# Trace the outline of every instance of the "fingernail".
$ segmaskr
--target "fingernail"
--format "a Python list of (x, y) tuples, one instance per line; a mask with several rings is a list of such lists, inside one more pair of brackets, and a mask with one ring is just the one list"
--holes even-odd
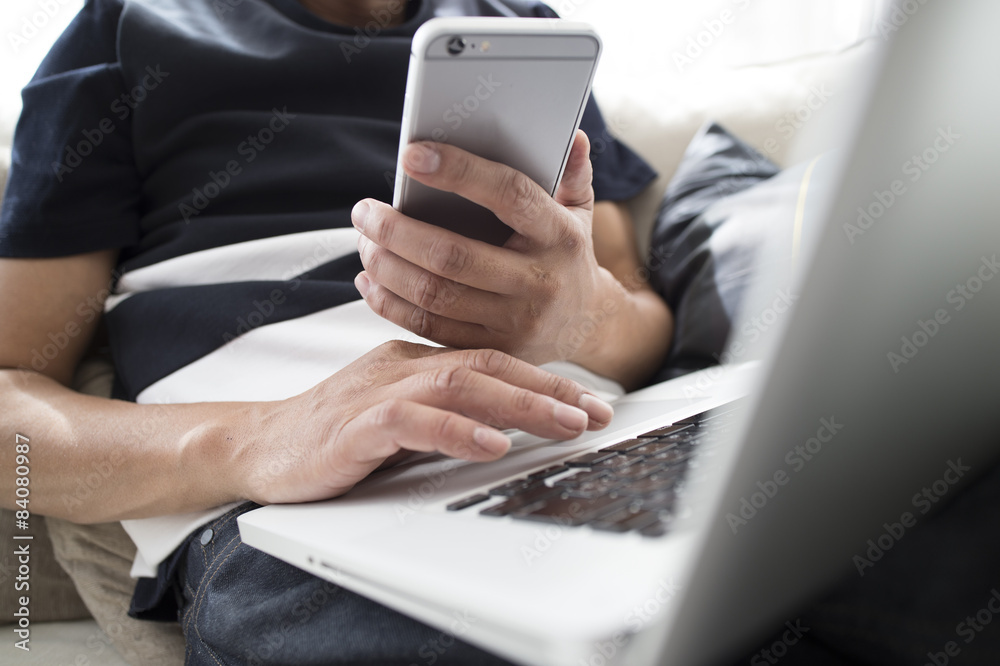
[(614, 414), (614, 409), (610, 404), (590, 393), (584, 393), (579, 400), (579, 406), (588, 414), (591, 419), (600, 423), (606, 423), (610, 421)]
[(370, 205), (365, 201), (363, 200), (356, 203), (352, 210), (351, 217), (353, 225), (360, 231), (364, 230), (365, 225), (370, 209)]
[(405, 155), (405, 161), (407, 166), (412, 170), (419, 173), (433, 173), (440, 167), (440, 155), (438, 151), (424, 144), (411, 144), (408, 149)]
[(477, 427), (474, 432), (473, 437), (476, 444), (484, 450), (492, 454), (503, 454), (508, 450), (511, 444), (509, 438), (499, 431), (482, 427)]
[(363, 271), (356, 276), (354, 283), (362, 298), (366, 297), (370, 287), (370, 280)]
[(587, 413), (580, 409), (561, 403), (556, 402), (554, 412), (554, 416), (557, 422), (566, 429), (574, 431), (582, 431), (587, 428), (589, 421)]

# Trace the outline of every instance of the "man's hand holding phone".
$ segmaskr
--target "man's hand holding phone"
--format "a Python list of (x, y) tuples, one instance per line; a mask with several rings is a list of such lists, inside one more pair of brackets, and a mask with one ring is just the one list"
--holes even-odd
[(357, 203), (351, 220), (362, 234), (358, 246), (365, 269), (355, 282), (365, 301), (379, 315), (423, 337), (454, 348), (495, 348), (535, 364), (558, 360), (569, 360), (629, 386), (638, 382), (653, 361), (665, 354), (671, 323), (669, 311), (656, 295), (646, 290), (629, 291), (595, 260), (592, 231), (594, 202), (588, 140), (582, 130), (576, 135), (562, 180), (553, 198), (523, 173), (448, 145), (422, 142), (409, 145), (403, 159), (407, 175), (430, 187), (457, 194), (490, 210), (516, 233), (501, 248), (407, 217), (386, 204), (370, 199)]

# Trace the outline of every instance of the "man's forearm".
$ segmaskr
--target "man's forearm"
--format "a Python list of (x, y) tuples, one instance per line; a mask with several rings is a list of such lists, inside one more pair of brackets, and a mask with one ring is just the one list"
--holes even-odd
[[(52, 379), (30, 371), (0, 369), (0, 402), (4, 407), (0, 422), (0, 469), (14, 470), (16, 434), (30, 438), (30, 509), (36, 514), (58, 516), (81, 524), (203, 510), (240, 499), (235, 483), (237, 465), (233, 464), (241, 438), (232, 433), (206, 432), (207, 424), (219, 422), (220, 416), (247, 407), (238, 403), (212, 403), (165, 405), (144, 405), (84, 395), (68, 389)], [(15, 508), (14, 476), (12, 472), (0, 478), (0, 506)]]
[[(401, 450), (438, 453), (475, 462), (493, 461), (507, 452), (511, 442), (501, 430), (514, 427), (547, 439), (573, 439), (585, 430), (606, 427), (614, 411), (578, 384), (501, 353), (488, 350), (452, 351), (397, 341), (382, 345), (301, 394), (280, 401), (143, 405), (82, 395), (36, 373), (0, 369), (0, 401), (6, 410), (0, 418), (0, 439), (11, 444), (0, 447), (0, 469), (14, 470), (17, 434), (30, 438), (30, 510), (79, 522), (98, 522), (190, 512), (245, 499), (261, 503), (317, 501), (343, 494)], [(4, 507), (15, 507), (14, 473), (0, 478), (0, 495)]]

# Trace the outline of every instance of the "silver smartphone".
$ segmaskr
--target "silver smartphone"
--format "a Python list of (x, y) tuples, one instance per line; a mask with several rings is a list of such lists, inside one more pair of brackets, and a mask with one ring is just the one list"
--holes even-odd
[(601, 41), (592, 28), (584, 23), (552, 19), (472, 17), (431, 19), (419, 28), (413, 38), (406, 88), (393, 206), (408, 216), (496, 245), (502, 245), (512, 233), (492, 212), (457, 195), (427, 187), (405, 175), (401, 162), (402, 150), (412, 141), (427, 140), (451, 144), (490, 160), (500, 162), (526, 174), (552, 196), (566, 164), (574, 135), (582, 118), (601, 50)]

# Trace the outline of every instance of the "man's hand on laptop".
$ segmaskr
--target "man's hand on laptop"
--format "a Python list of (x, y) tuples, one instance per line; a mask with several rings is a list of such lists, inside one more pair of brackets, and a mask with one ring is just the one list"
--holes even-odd
[(448, 145), (422, 142), (410, 145), (403, 159), (408, 174), (425, 185), (458, 194), (491, 210), (516, 232), (503, 247), (496, 247), (405, 216), (384, 203), (369, 199), (357, 203), (351, 218), (361, 233), (359, 249), (365, 270), (355, 281), (364, 299), (377, 314), (425, 338), (456, 348), (496, 348), (534, 364), (567, 359), (625, 384), (635, 384), (643, 371), (655, 370), (670, 341), (671, 319), (666, 305), (643, 284), (634, 288), (632, 275), (623, 278), (629, 288), (596, 261), (593, 239), (594, 197), (588, 139), (578, 131), (560, 187), (553, 198), (523, 173)]
[(450, 350), (396, 341), (382, 345), (307, 392), (281, 402), (253, 403), (227, 417), (223, 432), (236, 432), (243, 441), (234, 470), (245, 485), (238, 495), (262, 503), (311, 501), (341, 495), (389, 459), (406, 452), (435, 452), (475, 462), (499, 459), (509, 450), (510, 440), (500, 430), (515, 427), (545, 438), (568, 439), (609, 425), (613, 409), (575, 382), (551, 374), (501, 352), (490, 350)]

